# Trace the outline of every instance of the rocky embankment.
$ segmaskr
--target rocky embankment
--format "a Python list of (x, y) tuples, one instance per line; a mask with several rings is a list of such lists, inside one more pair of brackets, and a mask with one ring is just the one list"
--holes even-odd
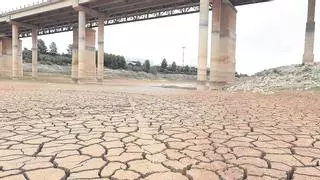
[(298, 90), (303, 90), (318, 89), (320, 86), (320, 65), (319, 63), (315, 65), (294, 65), (286, 66), (265, 70), (256, 74), (252, 76), (248, 77), (237, 78), (236, 82), (227, 88), (228, 91), (242, 91), (265, 92), (271, 92), (275, 90), (291, 89)]

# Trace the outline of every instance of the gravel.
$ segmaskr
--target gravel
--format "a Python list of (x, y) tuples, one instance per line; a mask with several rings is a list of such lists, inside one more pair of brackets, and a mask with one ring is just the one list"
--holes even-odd
[(320, 87), (320, 63), (313, 65), (294, 65), (286, 66), (265, 70), (255, 74), (255, 75), (249, 77), (237, 78), (235, 83), (231, 85), (226, 89), (229, 91), (242, 91), (265, 92), (270, 92), (276, 90), (290, 89), (301, 90), (307, 90)]

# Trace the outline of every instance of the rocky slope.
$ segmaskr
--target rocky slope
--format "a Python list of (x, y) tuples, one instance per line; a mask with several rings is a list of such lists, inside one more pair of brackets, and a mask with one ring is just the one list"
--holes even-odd
[(254, 75), (249, 77), (237, 78), (236, 82), (232, 85), (227, 88), (228, 91), (252, 91), (265, 92), (269, 92), (273, 90), (289, 89), (302, 90), (307, 90), (316, 88), (320, 88), (320, 65), (319, 63), (315, 65), (294, 65), (286, 66), (265, 70)]

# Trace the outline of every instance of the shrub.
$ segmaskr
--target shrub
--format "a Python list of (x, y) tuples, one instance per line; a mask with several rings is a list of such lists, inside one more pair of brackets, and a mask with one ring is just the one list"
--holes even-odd
[(30, 63), (32, 62), (32, 51), (27, 49), (28, 48), (24, 48), (23, 52), (22, 53), (23, 58), (23, 62)]
[(148, 60), (146, 60), (143, 65), (143, 71), (148, 73), (150, 70), (150, 61)]
[(163, 69), (167, 69), (168, 65), (166, 59), (163, 59), (162, 63), (161, 64), (161, 68)]
[(177, 67), (176, 62), (173, 62), (171, 68), (174, 73), (177, 69)]
[(54, 64), (59, 65), (70, 65), (72, 63), (72, 59), (70, 57), (59, 55), (47, 55), (41, 54), (37, 57), (40, 59), (38, 59), (41, 64), (46, 64), (50, 65)]
[(125, 58), (122, 56), (110, 54), (105, 53), (104, 58), (104, 66), (111, 69), (125, 69), (127, 68), (127, 64)]

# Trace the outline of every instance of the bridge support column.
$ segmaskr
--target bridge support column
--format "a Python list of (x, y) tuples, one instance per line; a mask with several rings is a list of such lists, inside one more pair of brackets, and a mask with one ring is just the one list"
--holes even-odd
[(86, 40), (86, 15), (84, 11), (79, 11), (78, 32), (78, 80), (80, 81), (84, 79), (85, 79), (85, 60)]
[(38, 70), (37, 66), (38, 58), (38, 49), (37, 45), (38, 41), (37, 36), (37, 30), (38, 29), (34, 28), (32, 30), (32, 78), (35, 79), (38, 77)]
[(18, 25), (14, 24), (12, 24), (12, 79), (19, 78), (23, 77), (23, 72), (21, 52), (21, 41), (19, 41), (19, 29)]
[(87, 28), (86, 31), (86, 41), (85, 60), (84, 64), (85, 74), (85, 80), (89, 82), (96, 82), (97, 80), (97, 74), (96, 55), (96, 31), (93, 29)]
[(4, 69), (3, 64), (3, 41), (0, 37), (0, 77), (2, 77), (3, 69)]
[(0, 38), (0, 78), (3, 77), (4, 77), (4, 69), (5, 71), (4, 64), (4, 59), (3, 44), (3, 39)]
[(78, 29), (76, 28), (74, 28), (73, 33), (73, 37), (72, 54), (72, 68), (71, 77), (74, 82), (77, 82), (78, 80), (78, 39), (79, 41), (78, 36)]
[(104, 23), (105, 19), (104, 17), (100, 17), (99, 19), (98, 32), (98, 61), (97, 78), (98, 82), (102, 82), (104, 78)]
[(6, 60), (4, 54), (5, 54), (4, 49), (4, 39), (1, 39), (0, 37), (0, 78), (2, 77), (6, 77), (6, 62), (5, 62)]
[(305, 48), (303, 58), (303, 64), (313, 64), (314, 62), (314, 47), (315, 29), (315, 20), (314, 22), (315, 16), (315, 10), (316, 0), (308, 0), (308, 14), (306, 27), (305, 42)]
[(199, 33), (199, 38), (198, 57), (198, 70), (197, 75), (198, 85), (198, 89), (202, 89), (205, 88), (207, 79), (207, 64), (208, 44), (208, 34), (209, 14), (209, 0), (200, 0), (200, 4)]
[(0, 77), (5, 78), (11, 78), (12, 76), (12, 39), (3, 37), (5, 38), (0, 39)]
[(235, 81), (235, 61), (236, 39), (236, 19), (237, 11), (230, 1), (226, 0), (213, 0), (212, 37), (211, 63), (210, 70), (210, 79), (211, 89), (219, 89), (228, 83)]
[(96, 82), (96, 75), (97, 71), (96, 64), (96, 58), (95, 39), (95, 34), (96, 34), (95, 30), (86, 28), (86, 13), (80, 9), (79, 13), (78, 34), (78, 82)]

